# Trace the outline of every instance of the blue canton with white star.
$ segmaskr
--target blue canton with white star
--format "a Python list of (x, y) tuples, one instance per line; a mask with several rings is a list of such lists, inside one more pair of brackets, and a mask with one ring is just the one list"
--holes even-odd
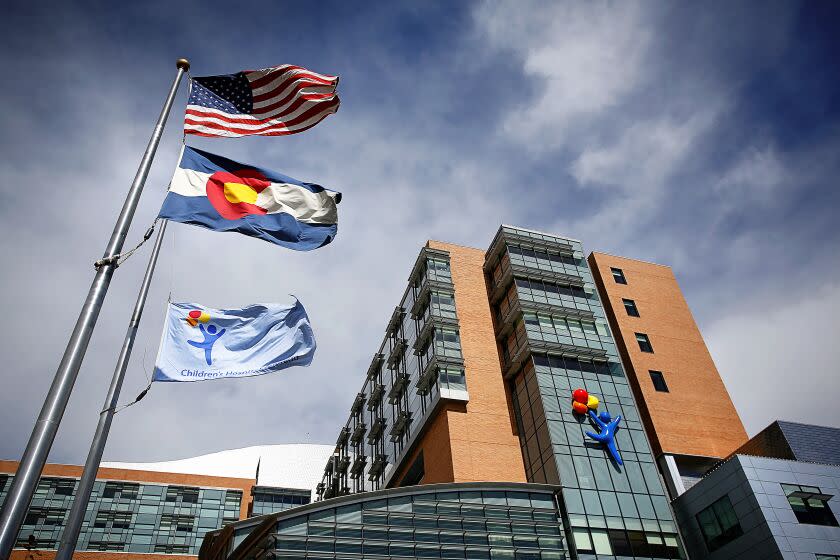
[(237, 74), (202, 77), (193, 79), (191, 92), (189, 97), (188, 104), (214, 109), (230, 114), (250, 114), (253, 109), (253, 99), (250, 84), (243, 72)]

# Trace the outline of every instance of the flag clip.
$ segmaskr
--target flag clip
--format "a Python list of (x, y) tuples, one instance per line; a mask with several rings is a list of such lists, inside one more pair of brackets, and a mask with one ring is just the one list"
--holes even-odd
[(103, 258), (98, 260), (94, 262), (94, 268), (98, 271), (101, 267), (106, 266), (113, 265), (116, 269), (119, 265), (119, 261), (120, 255), (118, 254), (112, 256)]

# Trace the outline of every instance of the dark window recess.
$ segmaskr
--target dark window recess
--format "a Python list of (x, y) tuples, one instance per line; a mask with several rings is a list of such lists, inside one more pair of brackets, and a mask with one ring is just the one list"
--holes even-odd
[(642, 352), (653, 353), (654, 351), (647, 335), (643, 333), (635, 333), (635, 337)]
[(724, 496), (705, 509), (698, 513), (696, 517), (707, 546), (711, 553), (742, 535), (743, 531), (728, 496)]
[(627, 284), (627, 281), (622, 270), (618, 268), (611, 267), (610, 269), (613, 276), (615, 282), (619, 284)]
[(73, 495), (73, 492), (75, 488), (75, 480), (63, 480), (59, 481), (55, 481), (53, 485), (53, 491), (55, 495), (69, 496)]
[(640, 315), (638, 310), (634, 301), (630, 299), (622, 299), (627, 315), (635, 317), (639, 317)]
[(105, 498), (118, 499), (137, 499), (139, 492), (139, 484), (112, 482), (106, 482), (104, 487), (102, 496)]
[(838, 523), (828, 504), (831, 495), (822, 493), (818, 487), (782, 484), (789, 503), (799, 523), (806, 524), (829, 526), (837, 527)]
[(399, 485), (400, 487), (417, 485), (421, 482), (425, 474), (423, 451), (421, 450), (402, 479)]
[(656, 391), (663, 392), (669, 392), (668, 386), (665, 381), (663, 373), (659, 371), (649, 370), (649, 373), (653, 384)]

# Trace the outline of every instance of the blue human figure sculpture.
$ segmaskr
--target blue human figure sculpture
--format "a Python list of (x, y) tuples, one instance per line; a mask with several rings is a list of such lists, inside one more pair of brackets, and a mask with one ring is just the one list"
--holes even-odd
[(621, 415), (619, 415), (613, 420), (607, 411), (602, 412), (597, 416), (594, 411), (589, 410), (589, 415), (601, 431), (597, 434), (587, 431), (585, 434), (594, 440), (604, 444), (612, 457), (619, 466), (624, 464), (617, 449), (615, 441), (615, 434), (618, 428), (618, 425), (621, 420)]
[(188, 344), (204, 350), (205, 358), (207, 365), (212, 365), (211, 351), (213, 346), (218, 339), (225, 333), (226, 329), (222, 329), (217, 332), (217, 326), (210, 324), (205, 331), (204, 326), (199, 323), (199, 329), (204, 337), (204, 340), (200, 342), (199, 341), (187, 340)]

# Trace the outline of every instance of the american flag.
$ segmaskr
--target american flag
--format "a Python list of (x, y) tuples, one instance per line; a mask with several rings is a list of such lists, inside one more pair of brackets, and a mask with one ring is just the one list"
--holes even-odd
[(185, 134), (220, 137), (238, 137), (250, 135), (276, 136), (298, 133), (314, 126), (327, 116), (337, 111), (340, 103), (336, 90), (339, 77), (319, 74), (298, 66), (283, 65), (275, 67), (226, 75), (193, 78), (185, 116)]

